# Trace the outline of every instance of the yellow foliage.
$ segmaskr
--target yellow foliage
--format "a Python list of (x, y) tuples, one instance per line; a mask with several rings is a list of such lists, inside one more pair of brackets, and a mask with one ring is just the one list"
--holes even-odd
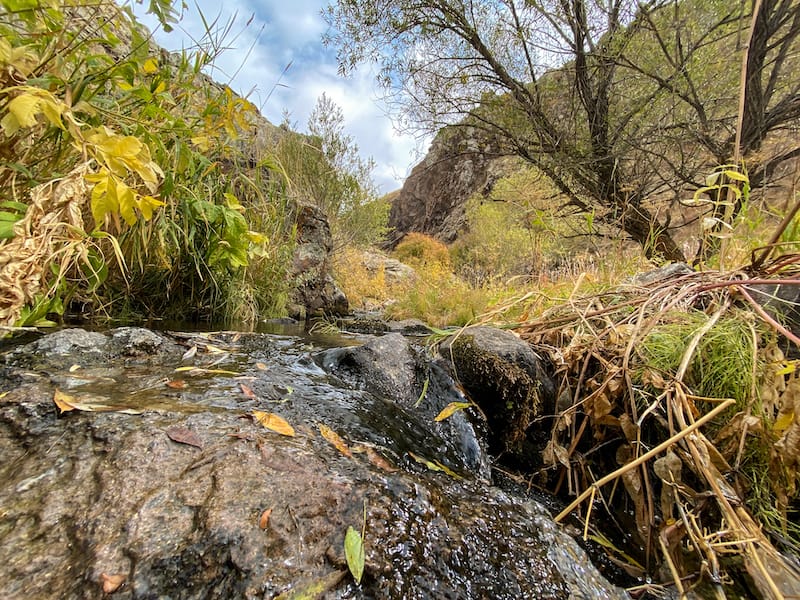
[(54, 126), (64, 129), (61, 116), (67, 109), (66, 104), (56, 98), (49, 92), (42, 89), (26, 86), (16, 88), (8, 88), (2, 92), (6, 93), (15, 89), (21, 92), (10, 100), (6, 108), (8, 112), (0, 121), (0, 126), (3, 130), (6, 137), (11, 138), (21, 129), (31, 127), (37, 124), (37, 118), (40, 114), (44, 114), (48, 121)]
[(450, 257), (448, 249), (446, 245), (432, 237), (419, 233), (413, 232), (406, 235), (398, 245), (395, 250), (395, 257), (399, 260), (414, 267), (422, 265), (430, 265), (431, 267), (438, 265), (449, 270), (450, 264)]

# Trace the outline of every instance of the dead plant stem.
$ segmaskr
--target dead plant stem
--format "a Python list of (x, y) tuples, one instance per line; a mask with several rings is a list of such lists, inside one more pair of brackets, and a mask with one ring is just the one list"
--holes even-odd
[(583, 492), (567, 507), (555, 517), (555, 522), (560, 522), (592, 493), (592, 488), (598, 488), (632, 470), (663, 451), (690, 434), (735, 403), (734, 399), (727, 399), (719, 405), (688, 427), (674, 435), (641, 456), (613, 472), (603, 477)]

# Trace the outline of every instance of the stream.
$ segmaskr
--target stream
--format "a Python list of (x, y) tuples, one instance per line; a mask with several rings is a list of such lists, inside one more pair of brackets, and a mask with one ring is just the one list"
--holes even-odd
[[(427, 356), (422, 342), (400, 336), (311, 335), (296, 327), (275, 325), (267, 332), (158, 332), (133, 327), (100, 332), (70, 329), (3, 342), (0, 381), (0, 594), (4, 599), (29, 598), (394, 598), (398, 599), (481, 598), (623, 598), (628, 596), (603, 578), (576, 542), (558, 527), (540, 501), (493, 486), (483, 429), (463, 409), (439, 422), (433, 420), (447, 404), (465, 400), (452, 379)], [(364, 535), (364, 576), (358, 584), (349, 571), (343, 544), (348, 526)]]

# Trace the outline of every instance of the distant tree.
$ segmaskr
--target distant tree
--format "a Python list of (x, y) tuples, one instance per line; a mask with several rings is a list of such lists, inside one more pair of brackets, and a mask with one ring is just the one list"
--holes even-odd
[(336, 249), (348, 244), (370, 244), (378, 241), (384, 233), (388, 215), (388, 205), (377, 200), (377, 192), (371, 177), (375, 162), (370, 158), (365, 159), (360, 156), (358, 147), (352, 137), (344, 132), (344, 116), (340, 107), (323, 93), (318, 99), (307, 123), (309, 135), (288, 134), (281, 139), (277, 151), (280, 160), (288, 172), (292, 172), (291, 187), (295, 196), (302, 201), (311, 202), (323, 210), (331, 225)]
[[(457, 122), (479, 127), (498, 142), (498, 152), (519, 155), (545, 173), (568, 199), (567, 204), (618, 226), (656, 260), (685, 260), (684, 254), (673, 238), (672, 214), (656, 198), (677, 202), (688, 189), (698, 188), (711, 165), (729, 162), (734, 155), (740, 63), (750, 24), (746, 4), (715, 0), (524, 0), (339, 0), (325, 11), (333, 32), (327, 40), (337, 46), (341, 72), (347, 73), (363, 62), (378, 62), (381, 81), (410, 122), (432, 130)], [(794, 0), (752, 0), (758, 8), (746, 68), (745, 124), (741, 138), (741, 154), (750, 160), (750, 179), (760, 184), (781, 160), (800, 154), (800, 139), (784, 139), (766, 155), (763, 151), (769, 134), (795, 124), (800, 114), (800, 47), (800, 4)]]

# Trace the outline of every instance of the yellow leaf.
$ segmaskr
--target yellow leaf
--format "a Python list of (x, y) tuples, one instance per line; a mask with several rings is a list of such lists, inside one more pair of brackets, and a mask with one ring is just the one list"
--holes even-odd
[(429, 470), (443, 472), (456, 479), (462, 479), (459, 475), (439, 461), (431, 461), (415, 454), (415, 453), (409, 451), (408, 455), (420, 464), (421, 464), (428, 468)]
[(62, 414), (65, 412), (75, 410), (74, 402), (74, 398), (56, 389), (53, 398), (54, 402), (59, 409)]
[(54, 402), (62, 414), (65, 412), (76, 410), (84, 412), (118, 412), (128, 414), (141, 414), (143, 411), (122, 406), (113, 406), (85, 399), (81, 400), (67, 394), (56, 389), (53, 398)]
[(773, 431), (780, 434), (787, 430), (795, 420), (795, 415), (793, 411), (789, 411), (779, 415), (775, 421), (773, 425)]
[(94, 184), (91, 194), (91, 207), (92, 213), (95, 223), (98, 227), (104, 223), (107, 215), (118, 213), (118, 203), (116, 199), (116, 188), (110, 180), (110, 173), (105, 169), (101, 168), (99, 172), (95, 174), (86, 174), (85, 179), (90, 183)]
[(159, 69), (158, 63), (156, 59), (151, 57), (145, 60), (142, 67), (142, 71), (146, 74), (152, 74), (158, 71)]
[(291, 437), (295, 437), (295, 432), (292, 426), (285, 420), (281, 417), (275, 414), (261, 411), (253, 411), (252, 415), (262, 426), (279, 434)]
[(154, 94), (159, 94), (166, 90), (166, 83), (162, 81), (156, 87), (154, 91)]
[(322, 436), (336, 448), (339, 452), (348, 457), (352, 458), (352, 452), (349, 447), (341, 437), (334, 431), (325, 425), (319, 425), (319, 430)]
[(165, 206), (165, 203), (148, 195), (138, 197), (137, 206), (143, 217), (146, 221), (151, 219), (154, 209)]
[(205, 152), (209, 150), (211, 146), (211, 141), (208, 135), (198, 135), (192, 137), (191, 141), (201, 152)]
[(471, 403), (467, 402), (451, 402), (433, 419), (437, 422), (447, 419), (458, 411), (471, 407)]
[(115, 183), (116, 189), (116, 196), (120, 213), (128, 225), (134, 225), (137, 220), (134, 209), (135, 205), (135, 198), (134, 191), (129, 187), (120, 179), (116, 179)]

